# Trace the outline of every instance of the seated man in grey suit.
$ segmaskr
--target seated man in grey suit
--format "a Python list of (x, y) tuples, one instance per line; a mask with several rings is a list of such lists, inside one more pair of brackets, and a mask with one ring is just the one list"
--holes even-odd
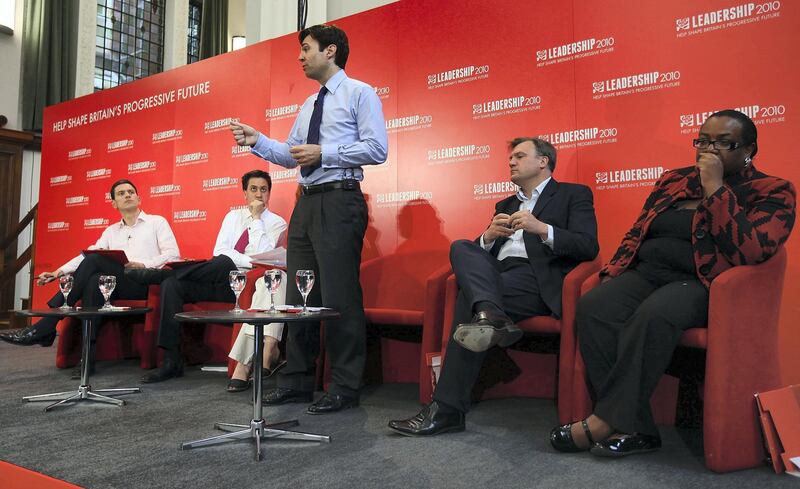
[(451, 245), (450, 261), (460, 288), (456, 305), (453, 335), (447, 346), (446, 360), (431, 402), (414, 417), (389, 422), (389, 428), (401, 434), (411, 436), (427, 436), (449, 431), (462, 431), (465, 427), (465, 413), (470, 409), (470, 394), (479, 374), (487, 350), (493, 346), (507, 347), (519, 340), (523, 333), (514, 323), (533, 316), (561, 314), (561, 292), (564, 276), (580, 262), (593, 259), (599, 251), (596, 220), (591, 190), (583, 185), (556, 182), (552, 177), (556, 162), (556, 149), (548, 142), (537, 138), (519, 137), (510, 142), (510, 179), (520, 188), (519, 192), (497, 203), (495, 214), (486, 231), (476, 241), (460, 240)]

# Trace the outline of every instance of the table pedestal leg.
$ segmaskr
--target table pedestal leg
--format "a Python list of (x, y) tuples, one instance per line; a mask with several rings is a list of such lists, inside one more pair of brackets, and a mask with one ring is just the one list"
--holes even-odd
[(55, 393), (23, 397), (23, 401), (34, 402), (58, 401), (45, 407), (44, 411), (46, 412), (56, 407), (73, 402), (88, 401), (112, 404), (120, 406), (125, 405), (125, 401), (106, 396), (102, 394), (119, 395), (141, 392), (139, 388), (101, 389), (94, 391), (89, 383), (89, 358), (91, 342), (91, 318), (85, 318), (82, 320), (83, 330), (83, 341), (81, 375), (81, 383), (77, 390)]
[(256, 461), (261, 460), (261, 439), (282, 439), (330, 443), (330, 436), (284, 430), (279, 428), (298, 426), (299, 422), (295, 420), (273, 423), (266, 423), (262, 416), (262, 402), (261, 367), (263, 360), (263, 324), (254, 324), (254, 331), (255, 350), (252, 364), (254, 389), (253, 395), (254, 417), (248, 425), (225, 423), (216, 423), (215, 428), (229, 432), (224, 434), (189, 442), (181, 443), (180, 448), (184, 450), (226, 443), (232, 440), (253, 439), (256, 445), (255, 456)]

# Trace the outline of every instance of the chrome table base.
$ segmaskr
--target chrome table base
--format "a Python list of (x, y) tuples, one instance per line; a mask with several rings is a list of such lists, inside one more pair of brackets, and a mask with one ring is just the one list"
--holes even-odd
[[(280, 427), (291, 427), (300, 425), (298, 421), (294, 420), (276, 423), (266, 423), (262, 416), (262, 369), (255, 367), (253, 371), (253, 409), (254, 413), (249, 425), (225, 423), (216, 423), (214, 427), (227, 433), (203, 439), (181, 443), (180, 448), (184, 450), (211, 446), (238, 440), (245, 440), (250, 439), (255, 441), (255, 461), (262, 460), (261, 445), (262, 439), (273, 439), (294, 440), (331, 443), (331, 436), (291, 431), (280, 429)], [(258, 366), (262, 365), (263, 355), (263, 324), (254, 324), (254, 346), (253, 365)]]
[(89, 359), (91, 335), (91, 318), (82, 318), (83, 330), (83, 343), (81, 373), (81, 383), (77, 390), (39, 395), (23, 397), (23, 401), (34, 402), (42, 402), (57, 401), (44, 408), (45, 412), (68, 403), (77, 403), (83, 401), (97, 402), (111, 404), (119, 406), (125, 405), (125, 401), (106, 396), (102, 394), (117, 395), (121, 395), (141, 392), (139, 388), (100, 389), (94, 391), (89, 383)]

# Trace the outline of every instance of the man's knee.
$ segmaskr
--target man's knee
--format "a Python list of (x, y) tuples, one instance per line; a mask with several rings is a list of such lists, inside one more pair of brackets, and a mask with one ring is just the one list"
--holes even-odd
[(465, 239), (461, 239), (455, 241), (451, 243), (450, 252), (450, 258), (451, 262), (459, 257), (463, 253), (471, 248), (475, 246), (474, 242)]

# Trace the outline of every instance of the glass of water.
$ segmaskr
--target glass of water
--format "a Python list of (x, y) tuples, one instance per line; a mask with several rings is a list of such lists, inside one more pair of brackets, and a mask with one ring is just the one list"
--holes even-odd
[(239, 297), (245, 287), (246, 283), (246, 274), (244, 271), (234, 270), (229, 273), (229, 283), (232, 290), (236, 297), (236, 301), (234, 309), (230, 310), (230, 312), (235, 313), (241, 313), (244, 311), (239, 305)]
[(99, 289), (105, 300), (104, 305), (99, 309), (103, 310), (107, 310), (113, 308), (109, 301), (110, 297), (114, 290), (116, 285), (116, 277), (112, 275), (101, 275), (99, 278)]
[(61, 275), (58, 279), (59, 281), (59, 288), (64, 298), (64, 304), (59, 308), (62, 310), (71, 310), (71, 307), (67, 303), (67, 298), (73, 287), (74, 277), (70, 274)]
[(275, 305), (275, 295), (279, 290), (282, 280), (282, 274), (280, 270), (272, 269), (264, 271), (264, 281), (271, 295), (271, 306), (268, 312), (272, 314), (277, 312)]
[(300, 314), (309, 314), (307, 307), (307, 298), (314, 285), (315, 279), (315, 275), (313, 270), (298, 270), (296, 273), (296, 285), (303, 298), (304, 303), (303, 308)]

